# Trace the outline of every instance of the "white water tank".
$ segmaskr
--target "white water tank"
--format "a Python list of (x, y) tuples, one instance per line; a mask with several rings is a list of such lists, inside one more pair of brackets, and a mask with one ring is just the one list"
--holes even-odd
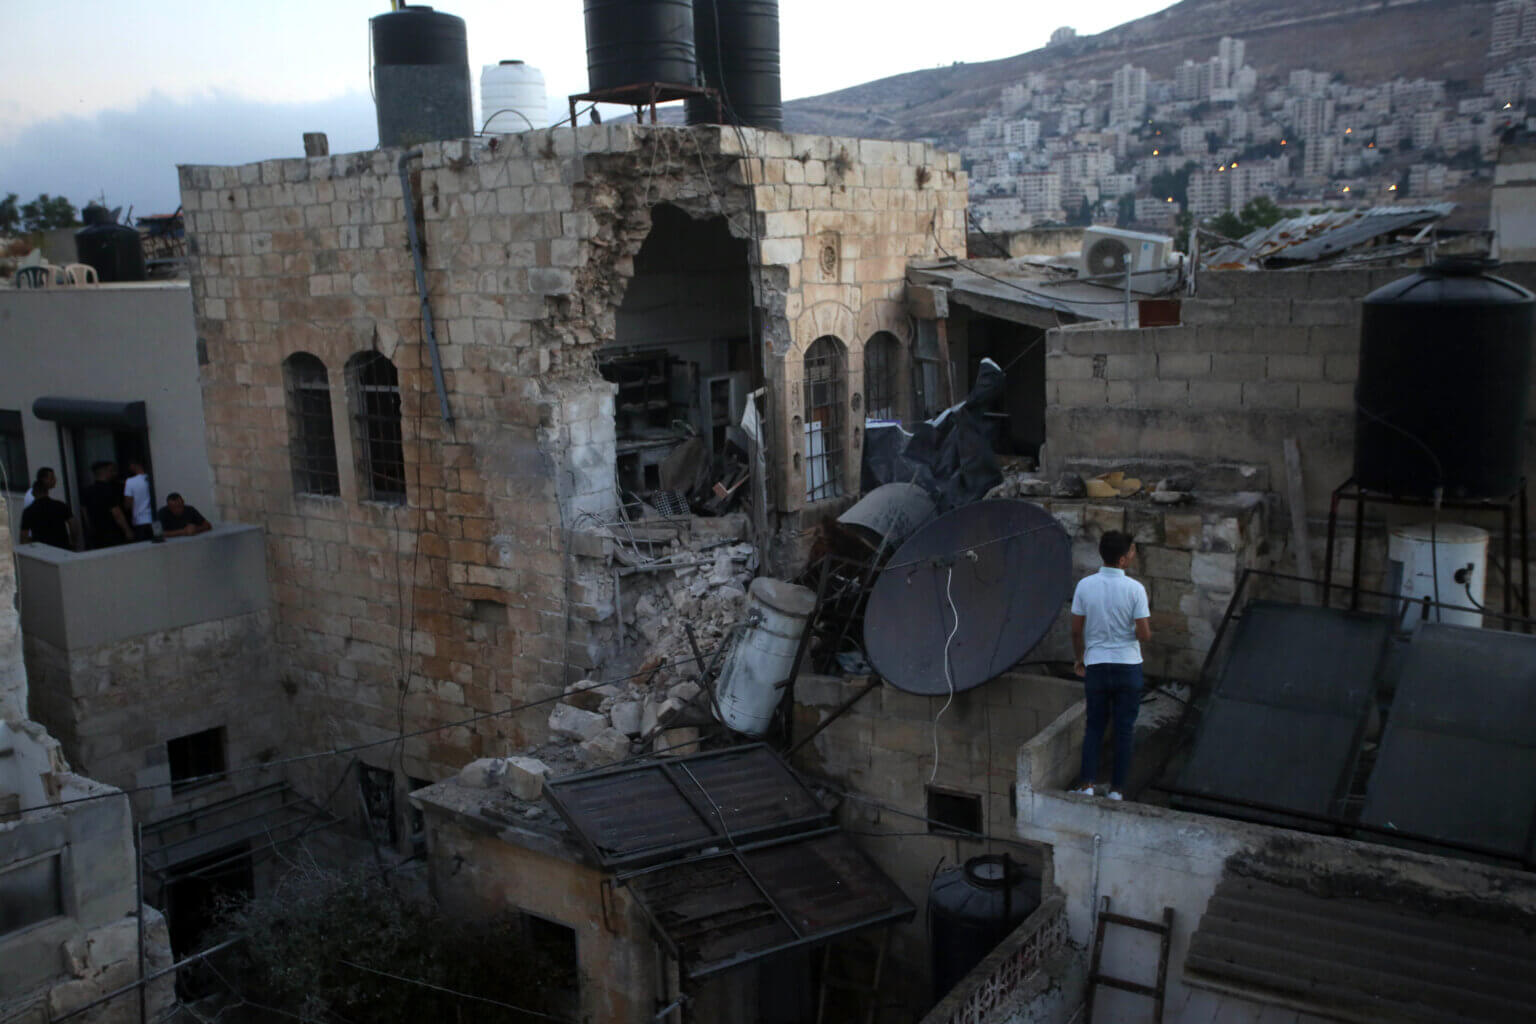
[[(1487, 531), (1473, 526), (1455, 523), (1442, 523), (1432, 528), (1427, 522), (1391, 528), (1389, 536), (1389, 573), (1398, 580), (1396, 592), (1409, 602), (1421, 602), (1426, 596), (1436, 601), (1436, 577), (1438, 568), (1438, 599), (1441, 604), (1469, 607), (1474, 603), (1468, 600), (1468, 584), (1476, 604), (1484, 604), (1489, 535)], [(1429, 621), (1481, 628), (1483, 624), (1481, 613), (1444, 608), (1431, 610)], [(1415, 613), (1410, 612), (1406, 623), (1416, 621)]]
[(774, 713), (786, 690), (779, 687), (788, 677), (802, 635), (816, 604), (816, 593), (805, 587), (760, 576), (749, 587), (747, 607), (749, 624), (730, 651), (716, 685), (718, 717), (732, 730), (752, 737), (766, 734)]
[(483, 131), (492, 134), (515, 134), (547, 126), (548, 116), (545, 80), (541, 71), (517, 60), (511, 60), (483, 66), (481, 78), (481, 119)]

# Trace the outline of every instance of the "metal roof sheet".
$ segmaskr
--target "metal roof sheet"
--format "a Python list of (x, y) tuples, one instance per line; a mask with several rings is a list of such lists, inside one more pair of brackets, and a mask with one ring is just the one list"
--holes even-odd
[(1411, 227), (1444, 219), (1456, 209), (1454, 202), (1409, 206), (1388, 206), (1350, 210), (1340, 210), (1289, 218), (1245, 236), (1237, 245), (1222, 246), (1201, 257), (1201, 262), (1208, 266), (1249, 265), (1269, 262), (1312, 262), (1337, 256), (1374, 239)]
[(1185, 982), (1249, 994), (1261, 1002), (1267, 994), (1278, 1004), (1350, 1021), (1528, 1021), (1536, 999), (1536, 938), (1528, 927), (1356, 896), (1325, 896), (1261, 879), (1235, 875), (1229, 868), (1213, 895), (1191, 939), (1184, 965)]

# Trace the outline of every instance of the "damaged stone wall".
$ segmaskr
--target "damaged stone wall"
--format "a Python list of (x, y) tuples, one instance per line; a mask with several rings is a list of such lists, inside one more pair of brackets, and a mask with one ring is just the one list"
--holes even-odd
[[(9, 510), (0, 496), (0, 875), (50, 861), (56, 862), (56, 914), (24, 921), (0, 934), (0, 1020), (52, 1021), (138, 978), (138, 913), (144, 914), (147, 971), (170, 965), (169, 940), (162, 915), (135, 902), (135, 853), (129, 805), (115, 789), (71, 772), (56, 740), (26, 715), (28, 679), (23, 666)], [(139, 1019), (138, 996), (130, 993), (74, 1018), (86, 1024), (125, 1024)], [(150, 1014), (161, 1015), (174, 1001), (172, 976), (149, 985), (146, 1001)], [(30, 896), (44, 901), (35, 877), (28, 879)]]
[[(694, 216), (723, 214), (737, 237), (758, 238), (753, 284), (769, 397), (771, 489), (780, 513), (799, 512), (805, 483), (795, 468), (802, 351), (823, 333), (838, 336), (848, 356), (846, 479), (856, 480), (862, 436), (860, 381), (864, 332), (907, 322), (900, 306), (906, 258), (964, 244), (965, 179), (956, 157), (914, 144), (621, 124), (431, 144), (410, 165), (417, 206), (407, 211), (393, 151), (181, 170), (198, 334), (208, 353), (203, 385), (217, 502), (223, 518), (266, 525), (278, 641), (307, 744), (350, 744), (558, 696), (574, 680), (603, 674), (618, 649), (621, 630), (611, 551), (600, 530), (613, 507), (613, 387), (596, 375), (594, 352), (614, 339), (615, 315), (656, 204), (673, 203)], [(369, 501), (349, 404), (346, 361), (366, 350), (390, 357), (399, 372), (407, 499), (404, 505)], [(296, 494), (291, 468), (282, 360), (298, 351), (316, 355), (328, 368), (340, 483), (337, 497)], [(537, 744), (549, 736), (547, 707), (407, 740), (398, 763), (407, 777), (438, 778), (480, 755)], [(403, 218), (418, 219), (453, 424), (444, 423), (432, 386)]]

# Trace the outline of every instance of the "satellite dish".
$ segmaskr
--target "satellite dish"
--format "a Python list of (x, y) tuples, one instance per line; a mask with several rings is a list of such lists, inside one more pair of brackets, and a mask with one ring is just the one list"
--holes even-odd
[[(920, 695), (947, 695), (979, 686), (1015, 665), (1045, 636), (1071, 592), (1071, 542), (1064, 528), (1043, 507), (1024, 501), (986, 500), (958, 508), (923, 527), (900, 547), (874, 585), (865, 614), (865, 652), (879, 676), (898, 689)], [(949, 675), (946, 679), (945, 656), (947, 639)]]

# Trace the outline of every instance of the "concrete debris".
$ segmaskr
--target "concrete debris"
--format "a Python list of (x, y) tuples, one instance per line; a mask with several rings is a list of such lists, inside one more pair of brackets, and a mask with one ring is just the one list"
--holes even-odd
[(627, 758), (630, 753), (630, 738), (615, 728), (606, 727), (581, 743), (580, 748), (583, 754), (594, 767), (609, 764)]
[(549, 766), (538, 758), (523, 756), (515, 756), (505, 759), (506, 768), (502, 781), (503, 786), (511, 795), (526, 801), (535, 801), (541, 798), (544, 781), (551, 773)]
[(629, 736), (637, 736), (643, 732), (642, 723), (645, 704), (638, 700), (621, 700), (615, 702), (608, 711), (610, 721), (614, 729)]
[(1055, 483), (1054, 496), (1068, 498), (1079, 498), (1087, 496), (1086, 488), (1083, 478), (1077, 474), (1068, 472), (1061, 475)]
[(605, 697), (612, 694), (602, 692), (611, 688), (597, 686), (595, 680), (585, 679), (572, 684), (565, 689), (563, 699), (565, 703), (583, 710), (597, 712)]
[(663, 731), (656, 737), (654, 749), (658, 753), (668, 753), (680, 755), (698, 752), (699, 729), (691, 727), (681, 727)]
[(474, 788), (489, 788), (498, 784), (508, 768), (504, 759), (494, 758), (483, 758), (471, 762), (460, 770), (458, 777), (460, 784)]
[(554, 735), (580, 741), (588, 740), (608, 727), (608, 719), (604, 715), (563, 703), (557, 703), (551, 713), (549, 720), (549, 729)]
[(685, 705), (694, 700), (701, 691), (699, 685), (692, 681), (684, 681), (670, 688), (668, 692), (669, 698), (679, 701)]

